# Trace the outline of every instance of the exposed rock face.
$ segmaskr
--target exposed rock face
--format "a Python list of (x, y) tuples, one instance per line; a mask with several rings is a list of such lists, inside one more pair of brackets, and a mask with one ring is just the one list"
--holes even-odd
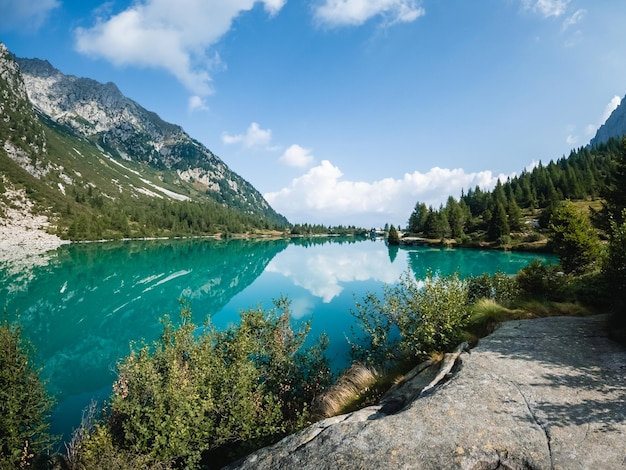
[(417, 469), (567, 469), (622, 468), (626, 465), (626, 349), (608, 340), (604, 331), (605, 315), (585, 318), (558, 317), (505, 323), (469, 354), (462, 354), (450, 380), (411, 402), (395, 414), (385, 414), (380, 406), (370, 407), (354, 413), (321, 421), (271, 447), (260, 450), (227, 468), (234, 469)]
[[(134, 101), (124, 96), (113, 83), (103, 84), (91, 79), (65, 75), (45, 60), (16, 58), (9, 54), (4, 45), (0, 43), (0, 75), (9, 86), (2, 90), (5, 95), (0, 100), (0, 109), (3, 105), (2, 101), (15, 91), (20, 102), (27, 103), (31, 115), (33, 105), (42, 114), (73, 129), (76, 133), (94, 143), (104, 152), (123, 159), (144, 162), (159, 170), (173, 171), (176, 178), (195, 185), (218, 203), (238, 208), (248, 214), (260, 215), (280, 224), (288, 224), (287, 220), (273, 210), (258, 191), (248, 182), (235, 173), (218, 157), (198, 141), (193, 139), (179, 126), (165, 122), (156, 114), (145, 109)], [(45, 135), (40, 131), (43, 140), (40, 145), (45, 146)], [(11, 147), (12, 156), (20, 154)], [(29, 124), (28, 129), (38, 129)]]
[(604, 124), (599, 128), (594, 137), (590, 142), (590, 146), (594, 146), (606, 142), (612, 137), (620, 138), (626, 134), (626, 100), (623, 98), (620, 104), (612, 113)]

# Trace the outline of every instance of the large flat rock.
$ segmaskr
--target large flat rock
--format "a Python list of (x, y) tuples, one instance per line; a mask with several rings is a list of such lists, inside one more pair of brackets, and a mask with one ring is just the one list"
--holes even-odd
[(450, 468), (473, 469), (626, 469), (626, 349), (609, 340), (605, 331), (606, 315), (580, 318), (557, 317), (506, 322), (469, 353), (461, 354), (450, 379), (393, 414), (383, 414), (380, 406), (369, 407), (354, 413), (321, 421), (283, 440), (275, 445), (258, 451), (230, 467), (244, 469), (446, 469)]

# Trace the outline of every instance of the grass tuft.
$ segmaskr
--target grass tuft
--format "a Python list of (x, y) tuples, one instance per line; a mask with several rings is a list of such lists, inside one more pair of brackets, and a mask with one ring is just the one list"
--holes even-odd
[(313, 414), (321, 419), (338, 415), (358, 408), (364, 398), (377, 383), (381, 377), (381, 373), (375, 369), (356, 362), (344, 372), (335, 383), (325, 393), (317, 397), (313, 405)]

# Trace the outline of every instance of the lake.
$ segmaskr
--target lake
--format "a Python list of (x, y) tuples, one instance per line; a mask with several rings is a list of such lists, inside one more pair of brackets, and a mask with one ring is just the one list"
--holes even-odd
[(550, 256), (508, 252), (417, 247), (389, 247), (381, 240), (319, 238), (289, 240), (167, 240), (115, 242), (65, 245), (25, 268), (8, 264), (0, 265), (0, 303), (11, 321), (19, 319), (24, 335), (35, 345), (42, 373), (57, 401), (51, 430), (69, 439), (72, 429), (79, 425), (82, 411), (92, 399), (104, 400), (110, 395), (117, 361), (129, 353), (129, 343), (143, 339), (151, 343), (161, 332), (160, 318), (166, 313), (176, 320), (180, 308), (179, 299), (185, 299), (191, 307), (195, 324), (201, 325), (208, 316), (219, 329), (238, 321), (240, 311), (259, 306), (272, 308), (272, 300), (284, 295), (291, 300), (293, 321), (312, 320), (311, 340), (325, 332), (330, 340), (328, 354), (335, 369), (349, 365), (347, 338), (355, 321), (349, 311), (369, 292), (381, 293), (383, 285), (395, 283), (403, 273), (410, 272), (418, 279), (424, 278), (427, 270), (446, 275), (458, 271), (462, 277), (500, 271), (513, 274), (534, 259), (553, 260)]

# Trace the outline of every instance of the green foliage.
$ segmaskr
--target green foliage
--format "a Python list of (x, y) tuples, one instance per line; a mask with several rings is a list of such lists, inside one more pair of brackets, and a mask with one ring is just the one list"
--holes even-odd
[(615, 294), (611, 298), (615, 314), (614, 316), (616, 321), (622, 328), (626, 328), (626, 300), (624, 300), (624, 292), (626, 292), (626, 208), (622, 213), (621, 219), (625, 221), (620, 224), (613, 221), (608, 248), (608, 253), (602, 268), (602, 272), (609, 292)]
[[(356, 312), (352, 312), (359, 322), (365, 336), (351, 343), (353, 359), (372, 365), (387, 365), (390, 361), (405, 358), (423, 357), (434, 351), (446, 350), (460, 341), (462, 329), (469, 319), (469, 313), (467, 307), (467, 287), (457, 274), (446, 277), (436, 276), (429, 272), (423, 282), (417, 282), (407, 273), (393, 286), (385, 286), (382, 300), (371, 294), (365, 297), (364, 301), (356, 304)], [(396, 329), (400, 336), (393, 334)]]
[(626, 209), (626, 136), (622, 138), (620, 147), (615, 156), (615, 168), (611, 174), (609, 183), (604, 193), (606, 200), (604, 206), (605, 216), (608, 220), (610, 224), (611, 220), (619, 225), (625, 221), (623, 209)]
[(502, 305), (511, 305), (519, 296), (519, 289), (517, 281), (514, 276), (509, 276), (499, 271), (492, 275), (485, 273), (483, 275), (470, 277), (467, 281), (468, 291), (468, 303), (473, 304), (477, 303), (480, 299), (490, 299)]
[(323, 337), (315, 346), (301, 350), (309, 329), (308, 323), (298, 330), (292, 328), (288, 301), (282, 299), (267, 313), (260, 308), (241, 313), (241, 323), (219, 332), (209, 324), (200, 329), (190, 321), (191, 313), (187, 307), (182, 310), (180, 326), (175, 327), (167, 317), (164, 321), (164, 330), (159, 342), (132, 351), (118, 366), (119, 371), (111, 401), (111, 414), (106, 422), (87, 438), (89, 453), (82, 456), (86, 466), (97, 464), (98, 459), (113, 460), (128, 452), (140, 457), (151, 466), (195, 467), (210, 456), (227, 460), (270, 443), (277, 438), (302, 426), (309, 419), (308, 404), (330, 383), (331, 375), (323, 354), (327, 341)]
[(559, 267), (551, 264), (546, 266), (539, 260), (534, 260), (530, 264), (519, 271), (516, 278), (520, 293), (521, 298), (544, 300), (557, 301), (564, 299), (569, 279), (564, 273), (560, 272)]
[(502, 242), (502, 237), (509, 236), (510, 232), (510, 228), (508, 222), (508, 217), (504, 205), (498, 200), (489, 222), (488, 229), (488, 239), (491, 241), (498, 241)]
[(396, 229), (393, 224), (392, 224), (389, 229), (387, 241), (389, 245), (398, 245), (400, 244), (400, 240), (399, 235)]
[(6, 320), (0, 325), (0, 468), (21, 468), (31, 464), (41, 455), (50, 451), (52, 439), (48, 432), (50, 414), (53, 403), (40, 379), (40, 373), (33, 365), (33, 351), (31, 345), (22, 338), (20, 327), (11, 327)]
[(417, 202), (415, 207), (408, 221), (408, 231), (414, 233), (419, 233), (423, 231), (425, 227), (426, 220), (428, 216), (428, 211), (427, 207), (424, 203)]
[(566, 273), (580, 273), (591, 270), (598, 261), (601, 254), (601, 248), (597, 234), (591, 225), (590, 219), (583, 214), (570, 201), (564, 201), (556, 207), (551, 217), (549, 227), (554, 250), (559, 257), (561, 265)]

